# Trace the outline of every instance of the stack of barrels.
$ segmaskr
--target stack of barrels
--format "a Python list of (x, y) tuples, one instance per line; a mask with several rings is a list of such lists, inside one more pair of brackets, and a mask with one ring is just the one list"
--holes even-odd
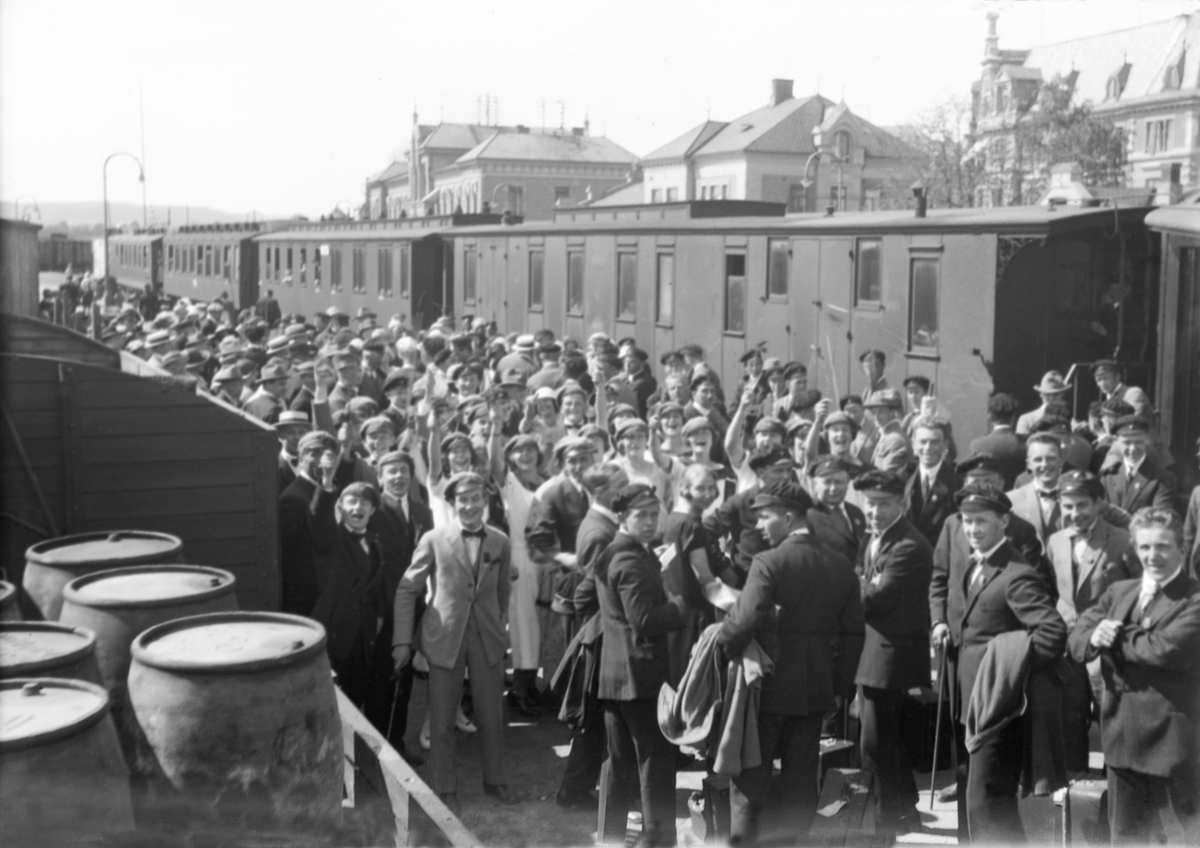
[(217, 568), (184, 564), (182, 540), (160, 532), (123, 531), (59, 537), (28, 549), (22, 591), (0, 580), (0, 817), (6, 833), (43, 842), (58, 835), (69, 839), (139, 829), (304, 834), (335, 833), (341, 822), (343, 767), (342, 732), (322, 627), (311, 619), (275, 613), (237, 611), (235, 575)]

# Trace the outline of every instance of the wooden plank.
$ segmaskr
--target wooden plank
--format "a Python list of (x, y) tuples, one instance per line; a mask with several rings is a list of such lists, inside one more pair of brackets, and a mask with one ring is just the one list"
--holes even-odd
[(189, 409), (184, 415), (173, 411), (168, 414), (159, 414), (157, 409), (147, 410), (143, 407), (121, 408), (105, 407), (89, 409), (88, 414), (88, 428), (90, 432), (103, 435), (145, 435), (159, 433), (186, 435), (198, 435), (229, 432), (236, 433), (255, 432), (255, 428), (247, 424), (244, 418), (214, 405), (214, 409), (198, 412)]
[(253, 518), (244, 514), (165, 516), (149, 519), (132, 512), (125, 516), (118, 516), (102, 521), (90, 521), (77, 532), (125, 529), (140, 529), (170, 533), (179, 537), (185, 541), (185, 552), (187, 541), (223, 540), (232, 544), (235, 539), (250, 552), (248, 556), (253, 557), (253, 545), (257, 532)]
[(248, 458), (248, 451), (245, 438), (236, 434), (215, 434), (204, 437), (147, 436), (140, 438), (87, 435), (81, 440), (83, 449), (92, 464), (103, 465), (134, 463), (157, 463), (163, 461), (206, 461), (214, 459)]
[(56, 380), (52, 379), (22, 382), (5, 379), (5, 375), (0, 374), (0, 400), (16, 415), (25, 410), (48, 411), (56, 411), (59, 405)]
[(213, 515), (254, 510), (254, 487), (247, 485), (195, 489), (162, 489), (131, 492), (106, 486), (102, 489), (85, 490), (76, 494), (84, 501), (83, 510), (96, 520), (102, 520), (110, 516), (127, 515), (134, 512), (153, 517), (201, 513)]
[(244, 467), (244, 457), (201, 462), (185, 460), (169, 460), (150, 465), (134, 463), (84, 468), (81, 475), (83, 487), (94, 490), (98, 486), (91, 481), (95, 478), (102, 478), (115, 489), (130, 491), (161, 488), (166, 480), (174, 487), (203, 487), (223, 484), (231, 480), (237, 480)]

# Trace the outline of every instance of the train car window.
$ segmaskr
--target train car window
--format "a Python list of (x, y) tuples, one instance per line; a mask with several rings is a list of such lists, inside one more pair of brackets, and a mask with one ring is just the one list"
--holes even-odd
[(617, 295), (617, 318), (621, 320), (636, 321), (637, 255), (634, 253), (622, 252), (618, 254)]
[(731, 253), (725, 255), (725, 301), (724, 330), (728, 333), (741, 334), (745, 333), (746, 317), (746, 281), (745, 277), (746, 255), (741, 253)]
[(863, 239), (857, 241), (856, 262), (855, 305), (865, 303), (879, 303), (882, 298), (881, 239)]
[(222, 256), (223, 256), (222, 267), (222, 276), (225, 280), (229, 280), (232, 275), (231, 260), (231, 250), (230, 246), (224, 246)]
[(910, 266), (910, 287), (909, 350), (914, 351), (936, 351), (939, 341), (939, 327), (938, 294), (940, 271), (940, 260), (932, 257), (912, 258)]
[(293, 268), (293, 249), (289, 247), (286, 251), (286, 275), (290, 285)]
[(380, 248), (378, 252), (377, 279), (377, 289), (380, 297), (393, 297), (393, 276), (392, 248)]
[(299, 283), (300, 287), (306, 287), (307, 281), (307, 248), (299, 248)]
[(401, 297), (409, 297), (410, 266), (410, 248), (406, 245), (400, 249), (400, 274), (399, 293)]
[(674, 254), (657, 254), (656, 300), (656, 320), (658, 324), (669, 326), (673, 325), (674, 290)]
[(176, 269), (174, 267), (175, 257), (175, 249), (173, 245), (168, 245), (167, 256), (167, 263), (168, 271), (172, 272)]
[(272, 267), (274, 275), (274, 279), (279, 279), (281, 275), (281, 256), (280, 247), (275, 247), (273, 253), (274, 253), (273, 258)]
[(352, 288), (355, 293), (366, 293), (365, 268), (365, 249), (356, 247), (352, 249)]
[(584, 297), (584, 278), (585, 272), (584, 253), (580, 251), (569, 251), (567, 257), (567, 288), (566, 297), (568, 314), (577, 315), (583, 315)]
[(530, 311), (542, 311), (544, 307), (544, 251), (530, 251), (529, 256), (529, 281), (528, 302)]
[(788, 283), (790, 260), (789, 243), (784, 239), (769, 239), (768, 244), (767, 298), (786, 301), (788, 293)]
[(477, 298), (477, 269), (478, 255), (473, 247), (467, 247), (464, 251), (463, 282), (463, 300), (468, 303), (474, 303)]

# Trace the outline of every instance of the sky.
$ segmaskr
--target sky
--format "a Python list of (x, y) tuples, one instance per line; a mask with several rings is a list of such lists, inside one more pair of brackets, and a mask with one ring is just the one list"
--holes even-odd
[[(478, 120), (477, 104), (489, 95), (499, 106), (500, 123), (572, 127), (589, 120), (591, 130), (642, 156), (706, 119), (729, 120), (767, 103), (773, 78), (793, 78), (797, 96), (818, 92), (880, 125), (904, 124), (949, 97), (966, 96), (979, 73), (989, 10), (998, 11), (1000, 48), (1017, 49), (1117, 30), (1200, 10), (1200, 0), (1000, 0), (740, 0), (728, 3), (606, 0), (602, 3), (460, 1), (445, 3), (287, 0), (152, 0), (0, 0), (0, 200), (100, 201), (104, 159), (116, 151), (144, 154), (148, 204), (205, 206), (240, 213), (320, 215), (343, 201), (361, 202), (365, 181), (406, 148), (415, 108), (422, 123)], [(110, 200), (141, 202), (137, 165), (119, 156), (108, 167)]]

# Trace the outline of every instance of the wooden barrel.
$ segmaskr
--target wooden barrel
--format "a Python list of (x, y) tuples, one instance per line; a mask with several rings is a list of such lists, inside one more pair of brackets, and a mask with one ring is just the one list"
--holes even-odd
[(135, 714), (164, 774), (188, 805), (187, 815), (196, 826), (327, 831), (340, 826), (343, 773), (342, 732), (327, 653), (324, 627), (308, 618), (276, 613), (226, 612), (184, 618), (154, 626), (134, 639), (127, 691)]
[(19, 596), (16, 586), (0, 579), (0, 622), (20, 620), (21, 616), (18, 601)]
[(130, 831), (133, 822), (126, 768), (109, 713), (109, 696), (101, 686), (81, 681), (55, 678), (0, 680), (0, 818), (8, 844), (51, 844), (68, 841), (71, 834), (92, 836), (113, 831)]
[(213, 612), (233, 611), (237, 609), (234, 575), (224, 570), (203, 566), (167, 564), (114, 569), (92, 573), (72, 580), (63, 590), (63, 603), (59, 619), (61, 623), (86, 627), (95, 632), (97, 639), (96, 656), (103, 684), (110, 689), (126, 681), (130, 662), (130, 645), (139, 633), (157, 624), (179, 618)]
[(181, 540), (172, 535), (148, 531), (127, 530), (87, 533), (54, 538), (27, 548), (23, 586), (46, 620), (57, 621), (61, 612), (63, 588), (72, 580), (88, 573), (126, 566), (182, 562), (183, 546)]
[(102, 684), (100, 673), (96, 659), (96, 634), (87, 628), (51, 622), (0, 622), (0, 679), (50, 677), (82, 680), (94, 684)]

